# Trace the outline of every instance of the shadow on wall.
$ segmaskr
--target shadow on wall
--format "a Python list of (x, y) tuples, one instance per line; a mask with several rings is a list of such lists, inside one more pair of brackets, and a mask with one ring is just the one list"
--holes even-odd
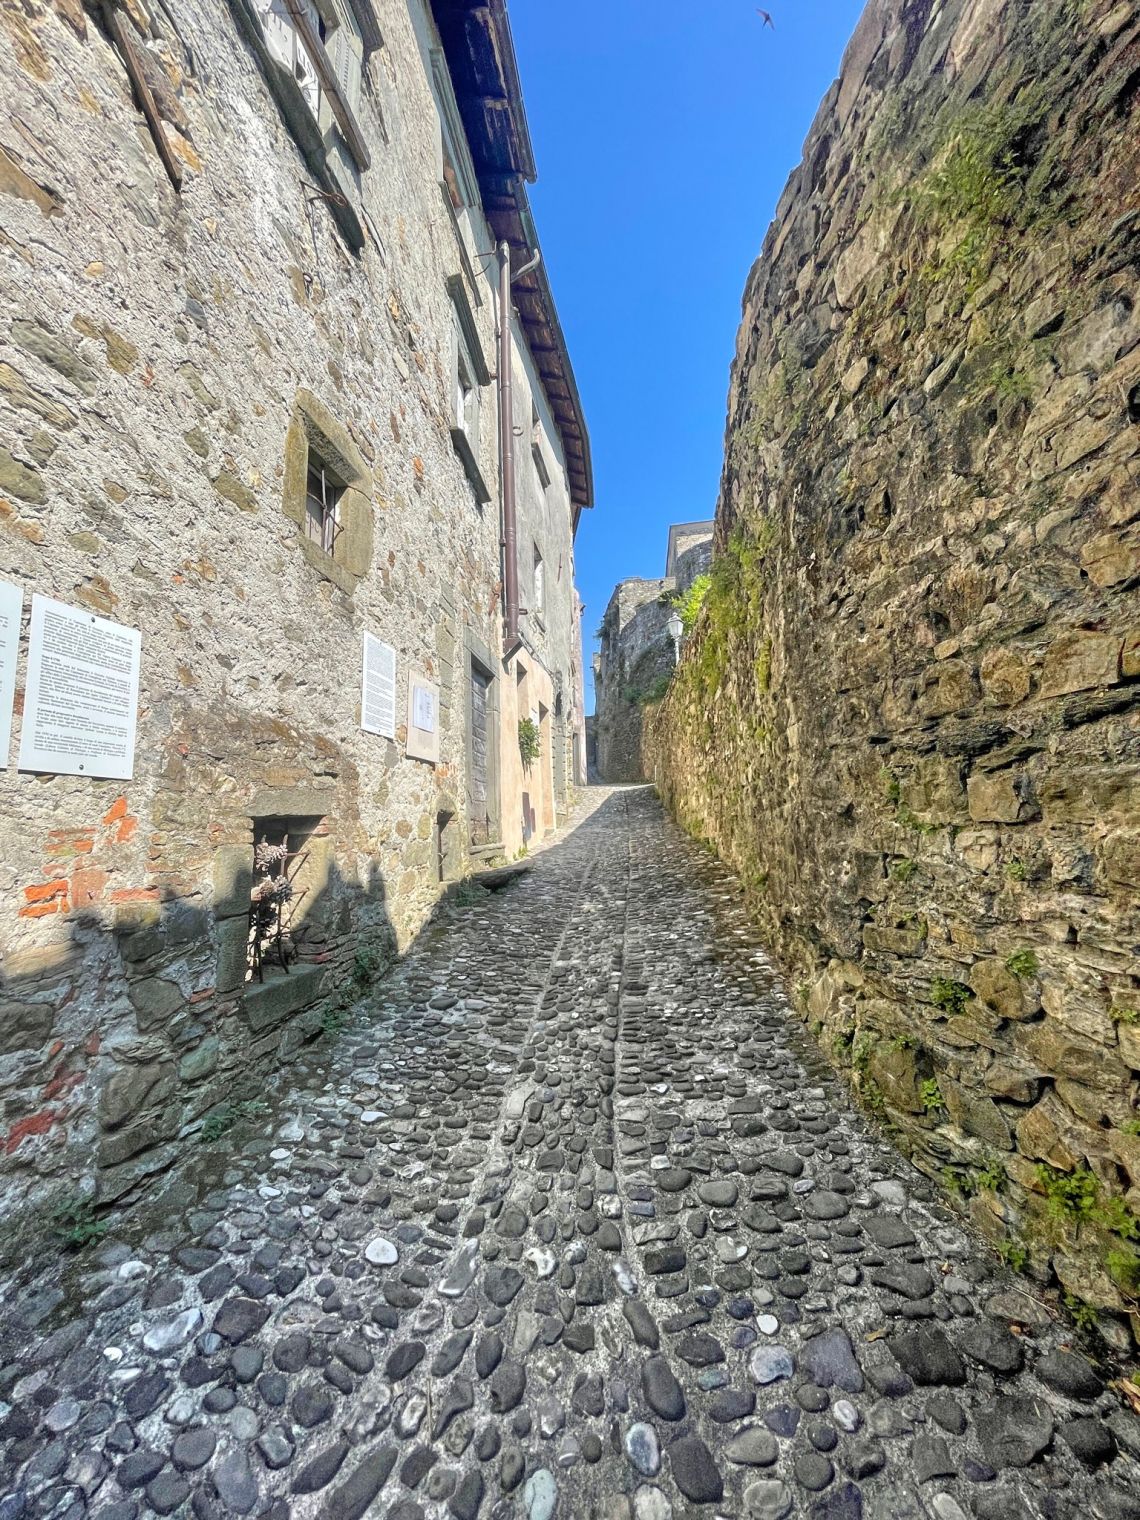
[(97, 1192), (100, 1203), (125, 1197), (165, 1170), (213, 1111), (257, 1089), (259, 1078), (275, 1065), (292, 1059), (307, 1040), (339, 1025), (345, 1011), (398, 956), (383, 877), (373, 864), (362, 881), (347, 880), (333, 859), (323, 861), (290, 929), (292, 956), (284, 967), (271, 946), (259, 978), (249, 955), (253, 847), (243, 851), (249, 864), (216, 886), (212, 910), (193, 897), (138, 901), (105, 909), (89, 906), (68, 912), (65, 938), (15, 957), (19, 972), (0, 975), (0, 1174), (4, 1216), (43, 1202), (47, 1196)]

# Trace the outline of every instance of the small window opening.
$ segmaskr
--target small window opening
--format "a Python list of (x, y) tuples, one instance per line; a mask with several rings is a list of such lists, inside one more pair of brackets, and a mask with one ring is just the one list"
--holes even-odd
[(335, 557), (336, 546), (341, 530), (339, 504), (345, 487), (321, 461), (310, 456), (307, 477), (306, 496), (305, 535), (331, 557)]
[(545, 612), (545, 566), (538, 545), (533, 544), (533, 596), (534, 606), (532, 610), (541, 617)]
[(477, 395), (465, 355), (461, 347), (458, 354), (456, 372), (455, 415), (456, 423), (472, 442), (475, 430), (475, 410), (477, 402)]
[(464, 210), (464, 202), (457, 171), (451, 156), (449, 145), (445, 136), (443, 151), (443, 177), (449, 200), (454, 210), (458, 212)]
[(309, 856), (308, 843), (319, 820), (273, 819), (255, 820), (254, 881), (251, 893), (250, 924), (246, 980), (264, 981), (265, 967), (275, 967), (286, 973), (300, 955), (299, 930), (309, 895), (306, 868)]
[[(267, 46), (272, 56), (290, 70), (314, 116), (319, 116), (321, 103), (321, 89), (316, 70), (301, 40), (284, 0), (256, 0), (256, 8), (265, 34)], [(301, 0), (302, 7), (323, 41), (327, 38), (324, 19), (311, 0)]]

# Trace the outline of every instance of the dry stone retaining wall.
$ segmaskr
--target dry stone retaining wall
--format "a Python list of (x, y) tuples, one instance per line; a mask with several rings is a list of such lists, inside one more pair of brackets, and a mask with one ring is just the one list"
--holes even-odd
[(1140, 11), (1116, 0), (872, 0), (819, 113), (747, 285), (731, 386), (713, 587), (653, 736), (663, 795), (685, 824), (735, 864), (768, 935), (788, 966), (804, 1020), (920, 1167), (952, 1184), (1005, 1252), (1100, 1312), (1102, 1329), (1120, 1341), (1140, 1290), (1140, 815), (1140, 142), (1136, 131)]

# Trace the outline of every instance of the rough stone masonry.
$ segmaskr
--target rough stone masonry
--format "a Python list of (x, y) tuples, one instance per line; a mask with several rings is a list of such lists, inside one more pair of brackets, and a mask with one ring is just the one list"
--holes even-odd
[[(514, 853), (526, 832), (549, 828), (569, 782), (571, 737), (582, 711), (572, 532), (583, 499), (582, 458), (572, 496), (564, 440), (577, 403), (565, 370), (558, 423), (519, 316), (513, 320), (515, 432), (526, 440), (517, 477), (525, 644), (504, 667), (497, 427), (495, 262), (478, 171), (479, 139), (456, 105), (487, 13), (441, 37), (432, 7), (417, 0), (337, 0), (321, 7), (326, 41), (342, 64), (362, 145), (352, 149), (309, 72), (303, 89), (268, 49), (291, 37), (282, 7), (246, 0), (195, 0), (86, 9), (75, 0), (0, 2), (0, 418), (0, 581), (47, 596), (142, 631), (142, 673), (134, 779), (127, 783), (24, 772), (0, 756), (0, 1161), (4, 1212), (97, 1182), (108, 1203), (163, 1171), (213, 1112), (254, 1096), (266, 1065), (292, 1056), (419, 931), (446, 883), (469, 870), (474, 849)], [(253, 977), (248, 958), (254, 847), (287, 833), (295, 864), (294, 964)], [(362, 640), (369, 632), (396, 651), (395, 717), (391, 737), (361, 729)], [(437, 764), (408, 756), (408, 678), (417, 672), (437, 693)], [(515, 717), (534, 713), (545, 741), (531, 781), (524, 775)], [(329, 535), (313, 534), (313, 494), (327, 479), (339, 493)], [(558, 325), (540, 270), (514, 300)], [(499, 149), (519, 153), (520, 102), (496, 113)], [(131, 58), (159, 116), (149, 127), (127, 66)], [(505, 203), (526, 210), (525, 173), (512, 171)], [(513, 71), (506, 32), (493, 49), (497, 66)], [(565, 354), (548, 334), (541, 364)], [(21, 653), (16, 728), (27, 661)]]
[(747, 285), (732, 380), (713, 587), (658, 726), (662, 791), (680, 819), (738, 867), (769, 941), (788, 968), (802, 1017), (908, 1153), (954, 1189), (1010, 1259), (1060, 1282), (1075, 1308), (1126, 1347), (1140, 1287), (1140, 641), (1140, 138), (1140, 11), (1118, 0), (872, 0), (818, 114)]

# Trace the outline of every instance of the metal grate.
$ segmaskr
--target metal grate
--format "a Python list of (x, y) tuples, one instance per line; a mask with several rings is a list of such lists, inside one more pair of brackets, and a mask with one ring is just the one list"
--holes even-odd
[(330, 556), (335, 556), (335, 547), (341, 531), (339, 501), (344, 488), (320, 463), (310, 461), (307, 478), (305, 535)]

